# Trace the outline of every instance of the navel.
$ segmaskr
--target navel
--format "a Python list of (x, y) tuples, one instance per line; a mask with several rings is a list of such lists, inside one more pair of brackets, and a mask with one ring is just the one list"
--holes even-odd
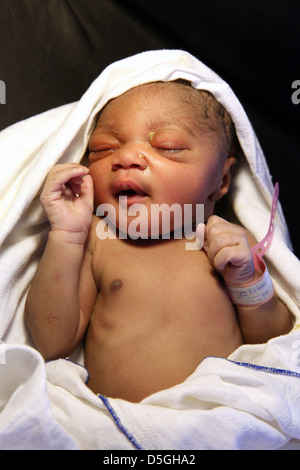
[(115, 291), (121, 288), (123, 284), (121, 280), (120, 279), (116, 279), (112, 281), (110, 287), (112, 291)]

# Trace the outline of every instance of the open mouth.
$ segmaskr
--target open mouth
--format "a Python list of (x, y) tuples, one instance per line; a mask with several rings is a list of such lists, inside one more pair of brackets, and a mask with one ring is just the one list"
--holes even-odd
[(146, 195), (146, 193), (142, 193), (142, 192), (139, 193), (131, 189), (127, 189), (129, 190), (122, 190), (117, 193), (118, 198), (120, 196), (125, 196), (129, 197), (138, 195), (142, 196), (140, 195)]
[(114, 196), (118, 198), (118, 197), (125, 196), (128, 198), (135, 198), (135, 197), (139, 198), (148, 196), (148, 194), (136, 184), (132, 182), (125, 182), (119, 181), (114, 184), (113, 191)]

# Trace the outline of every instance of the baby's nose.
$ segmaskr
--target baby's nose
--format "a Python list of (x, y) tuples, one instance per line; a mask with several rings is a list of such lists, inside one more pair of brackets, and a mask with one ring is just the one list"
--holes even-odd
[(115, 171), (119, 169), (133, 169), (135, 168), (141, 170), (145, 170), (148, 166), (148, 161), (146, 156), (140, 152), (132, 149), (125, 150), (118, 152), (118, 155), (113, 159), (112, 164), (112, 169)]

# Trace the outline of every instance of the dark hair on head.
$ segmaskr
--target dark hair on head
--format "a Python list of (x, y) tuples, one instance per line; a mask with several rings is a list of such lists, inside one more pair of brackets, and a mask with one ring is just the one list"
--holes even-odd
[(211, 92), (193, 88), (190, 82), (182, 79), (181, 79), (168, 83), (176, 83), (180, 85), (183, 85), (187, 88), (185, 90), (184, 101), (192, 105), (199, 117), (195, 126), (203, 132), (214, 132), (221, 138), (221, 149), (226, 158), (230, 156), (237, 158), (242, 154), (242, 150), (238, 140), (234, 124), (230, 115), (221, 103), (220, 104)]
[(226, 139), (226, 152), (228, 152), (228, 156), (233, 156), (237, 157), (241, 150), (239, 142), (236, 133), (235, 126), (232, 120), (230, 115), (224, 107), (216, 99), (210, 92), (202, 90), (197, 91), (202, 96), (203, 110), (205, 119), (210, 119), (211, 117), (216, 124), (216, 128), (211, 130), (215, 130), (216, 132), (221, 131)]

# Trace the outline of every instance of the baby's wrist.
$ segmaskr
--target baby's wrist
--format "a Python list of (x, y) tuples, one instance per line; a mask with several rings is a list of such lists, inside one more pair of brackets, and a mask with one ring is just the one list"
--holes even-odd
[(49, 233), (49, 238), (53, 241), (64, 244), (71, 245), (84, 246), (87, 238), (88, 232), (84, 231), (74, 231), (76, 232), (62, 230), (58, 229), (52, 229)]
[(271, 300), (275, 293), (273, 284), (267, 268), (263, 260), (257, 257), (255, 265), (256, 264), (260, 269), (255, 271), (254, 279), (249, 282), (237, 285), (227, 284), (228, 291), (232, 302), (234, 304), (238, 307), (257, 307)]

